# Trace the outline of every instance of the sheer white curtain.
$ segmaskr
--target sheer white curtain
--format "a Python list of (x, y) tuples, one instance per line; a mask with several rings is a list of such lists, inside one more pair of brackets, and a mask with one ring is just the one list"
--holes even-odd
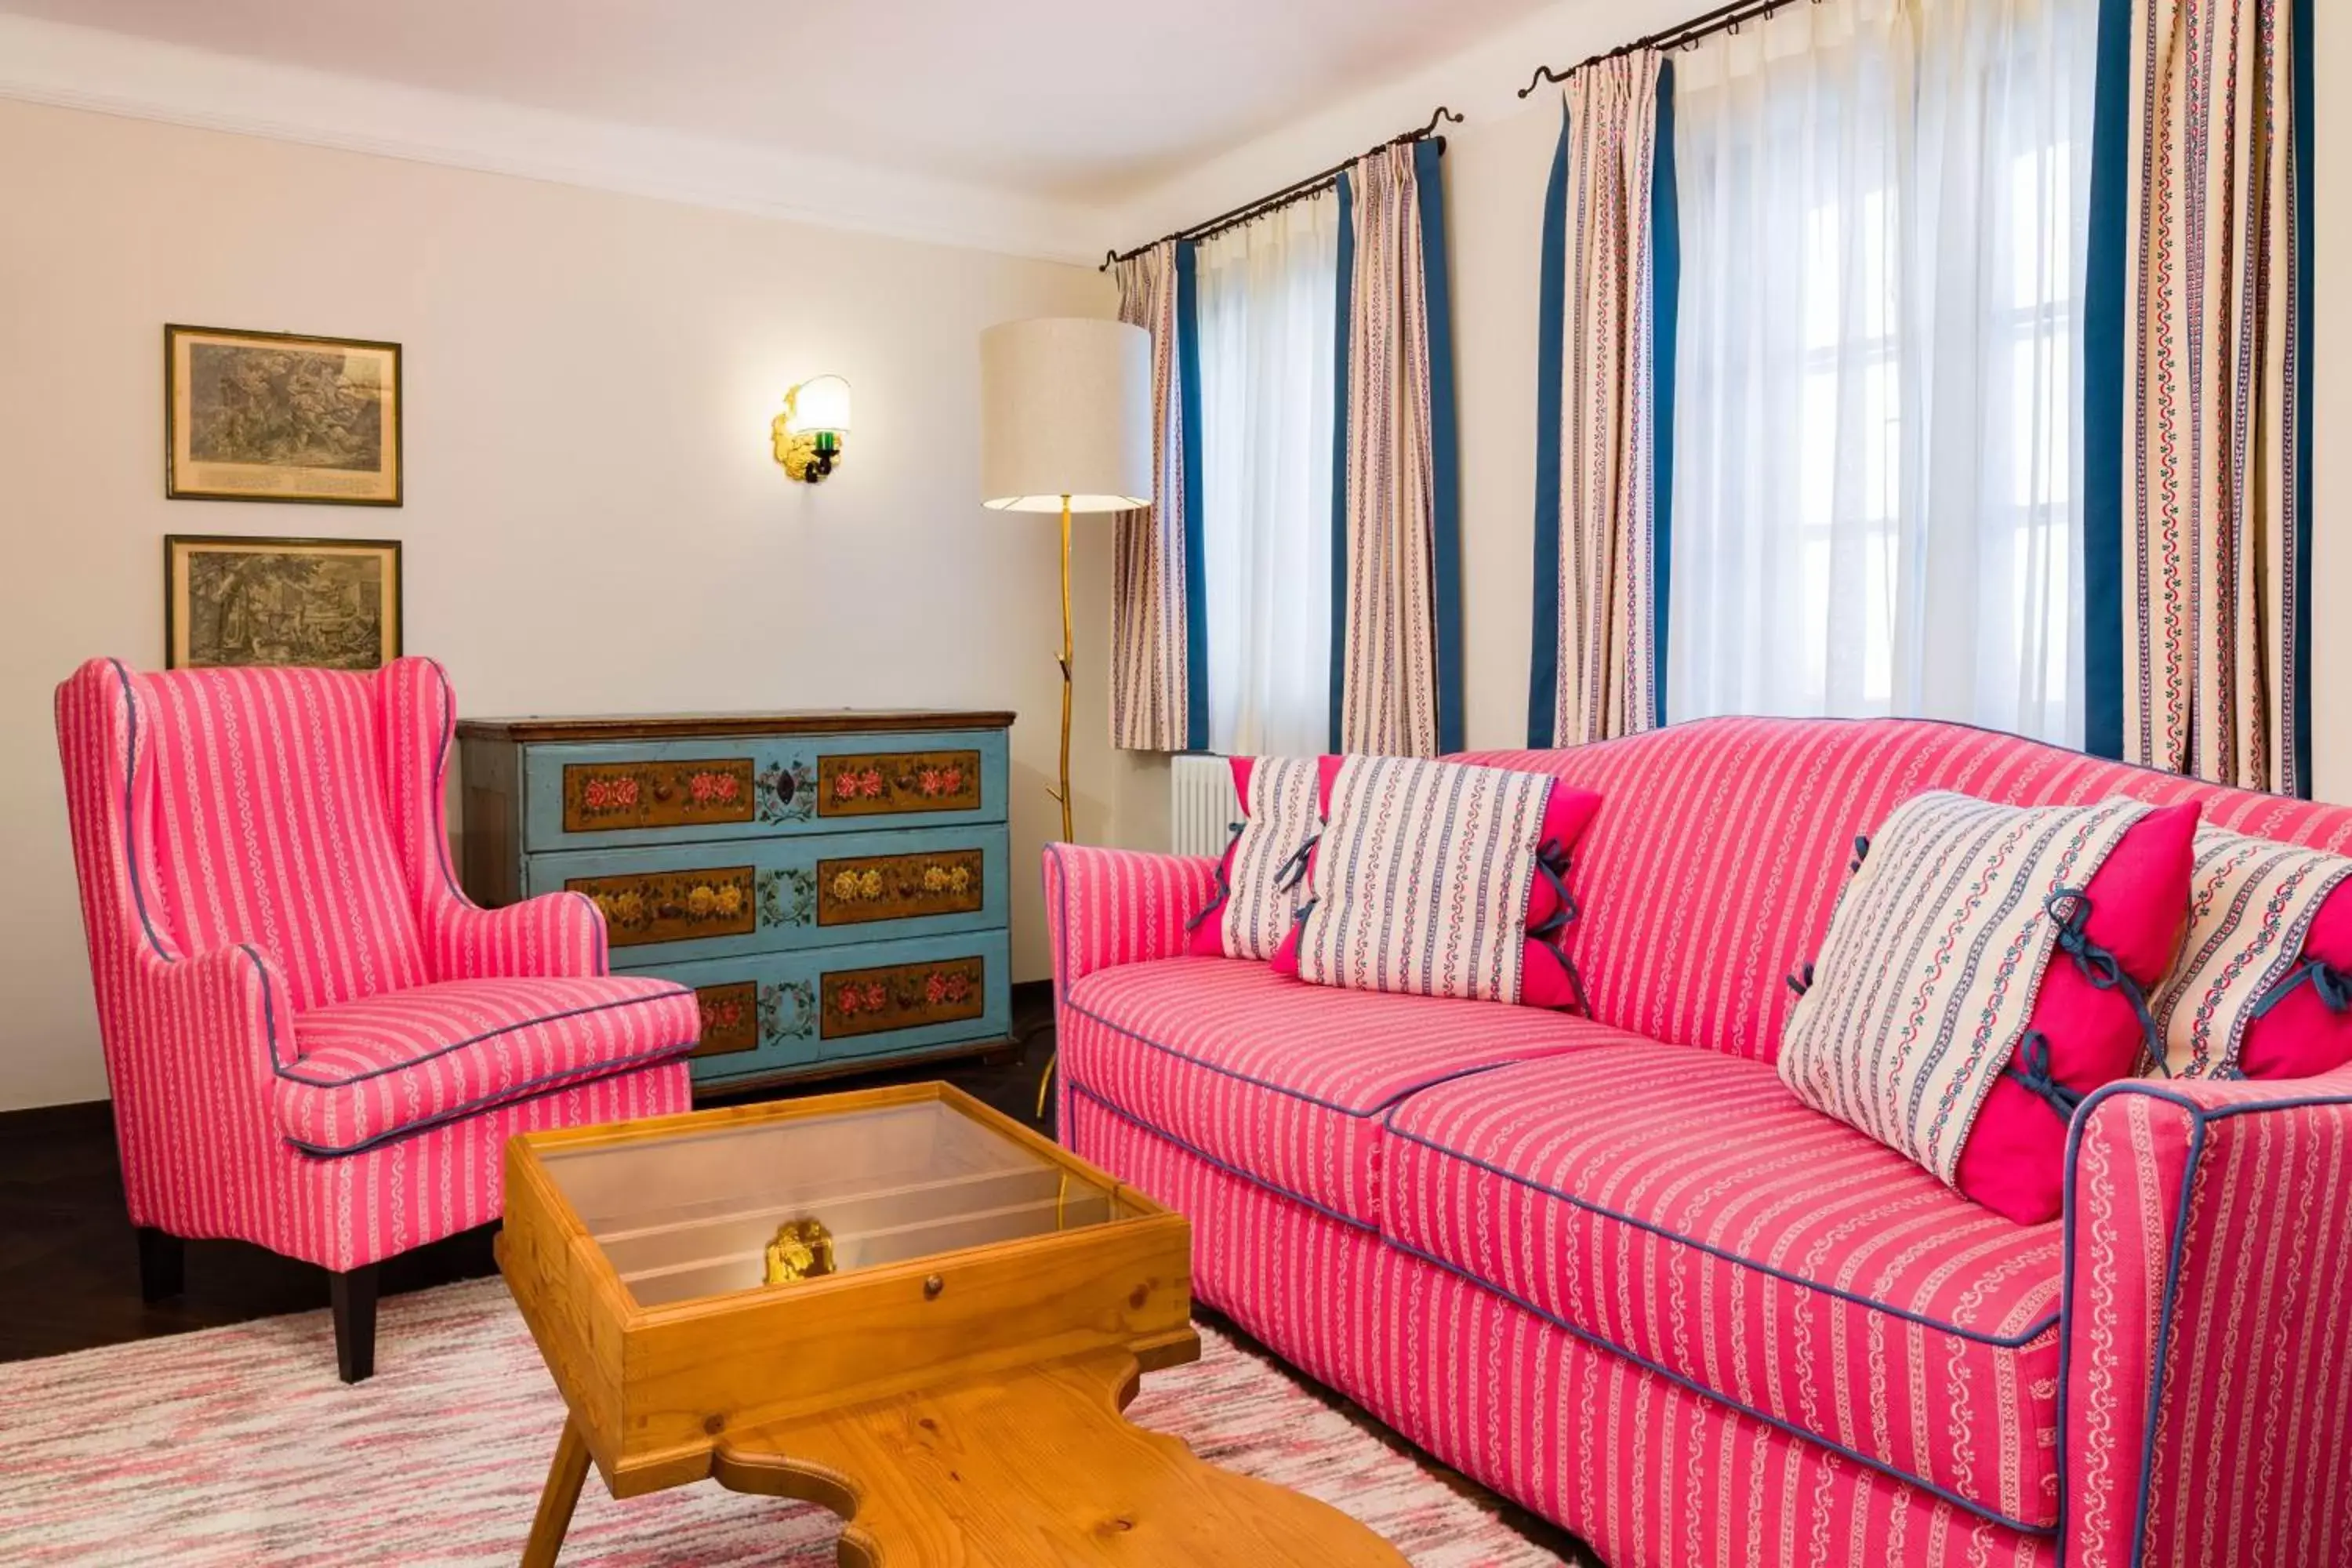
[(1328, 194), (1293, 205), (1202, 243), (1197, 257), (1197, 321), (1201, 360), (1202, 502), (1211, 748), (1231, 753), (1312, 754), (1329, 747), (1331, 682), (1330, 622), (1339, 216), (1337, 195)]
[(1797, 6), (1677, 59), (1676, 146), (1682, 246), (1667, 703), (1670, 719), (1730, 712), (1923, 716), (1966, 721), (2079, 746), (2083, 730), (2081, 574), (2082, 319), (2097, 0), (1840, 0)]

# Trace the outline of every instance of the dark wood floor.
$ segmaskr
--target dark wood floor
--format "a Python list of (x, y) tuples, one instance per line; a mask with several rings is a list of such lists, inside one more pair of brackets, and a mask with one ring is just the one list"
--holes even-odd
[[(139, 1299), (135, 1237), (127, 1215), (107, 1102), (0, 1113), (0, 1362), (44, 1357), (327, 1306), (327, 1285), (322, 1271), (237, 1241), (193, 1241), (187, 1244), (185, 1290), (173, 1301), (149, 1307)], [(942, 1077), (1018, 1120), (1051, 1131), (1051, 1112), (1035, 1117), (1038, 1078), (1053, 1049), (1050, 995), (1043, 984), (1015, 987), (1014, 1050), (1000, 1059), (825, 1082), (824, 1091)], [(490, 1226), (389, 1258), (383, 1267), (381, 1289), (388, 1296), (493, 1274)], [(1490, 1497), (1469, 1480), (1441, 1470), (1445, 1483), (1495, 1509), (1533, 1543), (1575, 1564), (1598, 1563), (1587, 1547), (1543, 1520)], [(1409, 1445), (1335, 1394), (1301, 1379), (1301, 1385), (1394, 1449), (1413, 1454)], [(1204, 1309), (1199, 1315), (1246, 1344), (1248, 1335)]]

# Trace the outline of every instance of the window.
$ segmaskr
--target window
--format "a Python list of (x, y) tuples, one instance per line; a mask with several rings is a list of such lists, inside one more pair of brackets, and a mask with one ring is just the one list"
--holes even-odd
[(2082, 742), (2080, 290), (2088, 241), (2087, 183), (2097, 0), (1854, 0), (1838, 7), (1798, 7), (1678, 64), (1676, 151), (1684, 266), (1679, 321), (1667, 710), (1674, 720), (1725, 712), (1926, 716), (1971, 721), (2074, 745)]
[(1201, 243), (1197, 259), (1202, 402), (1202, 489), (1211, 748), (1226, 753), (1318, 753), (1329, 746), (1331, 683), (1330, 599), (1339, 201), (1327, 194), (1289, 205)]

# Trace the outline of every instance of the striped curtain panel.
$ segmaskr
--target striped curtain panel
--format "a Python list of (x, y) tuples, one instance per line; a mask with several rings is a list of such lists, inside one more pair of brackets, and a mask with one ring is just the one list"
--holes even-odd
[(1573, 71), (1565, 89), (1565, 119), (1546, 205), (1539, 329), (1538, 496), (1534, 665), (1529, 710), (1530, 745), (1548, 748), (1600, 741), (1649, 729), (1662, 722), (1665, 521), (1671, 476), (1674, 292), (1676, 270), (1670, 67), (1655, 50), (1643, 49)]
[(1195, 482), (1199, 447), (1197, 345), (1186, 327), (1192, 319), (1192, 246), (1165, 241), (1116, 265), (1122, 321), (1147, 329), (1153, 341), (1154, 506), (1116, 515), (1111, 711), (1112, 742), (1122, 749), (1166, 752), (1206, 749), (1207, 707), (1199, 497)]
[(2094, 558), (2094, 628), (2116, 632), (2122, 668), (2103, 694), (2095, 654), (2093, 700), (2120, 707), (2120, 733), (2105, 736), (2126, 759), (2228, 784), (2297, 795), (2309, 793), (2309, 579), (2310, 0), (2135, 0), (2126, 18), (2109, 16), (2104, 78), (2103, 115), (2127, 106), (2127, 130), (2113, 136), (2126, 161), (2100, 193), (2121, 215), (2122, 332), (2115, 381), (2094, 393), (2121, 405), (2119, 572), (2107, 590), (2114, 617), (2100, 626), (2098, 562)]
[(1345, 401), (1335, 435), (1334, 646), (1334, 750), (1423, 757), (1463, 748), (1458, 469), (1440, 143), (1429, 140), (1386, 147), (1359, 161), (1343, 177), (1339, 302)]

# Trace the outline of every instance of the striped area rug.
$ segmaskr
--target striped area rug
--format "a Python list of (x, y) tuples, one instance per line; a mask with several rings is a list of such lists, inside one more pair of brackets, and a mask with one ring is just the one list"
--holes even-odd
[[(0, 1561), (11, 1564), (174, 1564), (176, 1568), (373, 1563), (513, 1563), (519, 1557), (563, 1413), (561, 1402), (501, 1282), (488, 1279), (386, 1300), (380, 1327), (376, 1378), (352, 1388), (334, 1380), (331, 1325), (322, 1311), (0, 1367)], [(1562, 1562), (1507, 1526), (1485, 1497), (1465, 1491), (1332, 1408), (1258, 1354), (1205, 1329), (1201, 1363), (1150, 1376), (1131, 1412), (1142, 1425), (1182, 1436), (1206, 1459), (1328, 1500), (1392, 1541), (1416, 1563), (1453, 1568), (1531, 1568)], [(812, 1506), (740, 1496), (709, 1484), (620, 1502), (592, 1474), (562, 1559), (564, 1564), (629, 1568), (692, 1564), (832, 1565), (838, 1528), (832, 1515)]]

